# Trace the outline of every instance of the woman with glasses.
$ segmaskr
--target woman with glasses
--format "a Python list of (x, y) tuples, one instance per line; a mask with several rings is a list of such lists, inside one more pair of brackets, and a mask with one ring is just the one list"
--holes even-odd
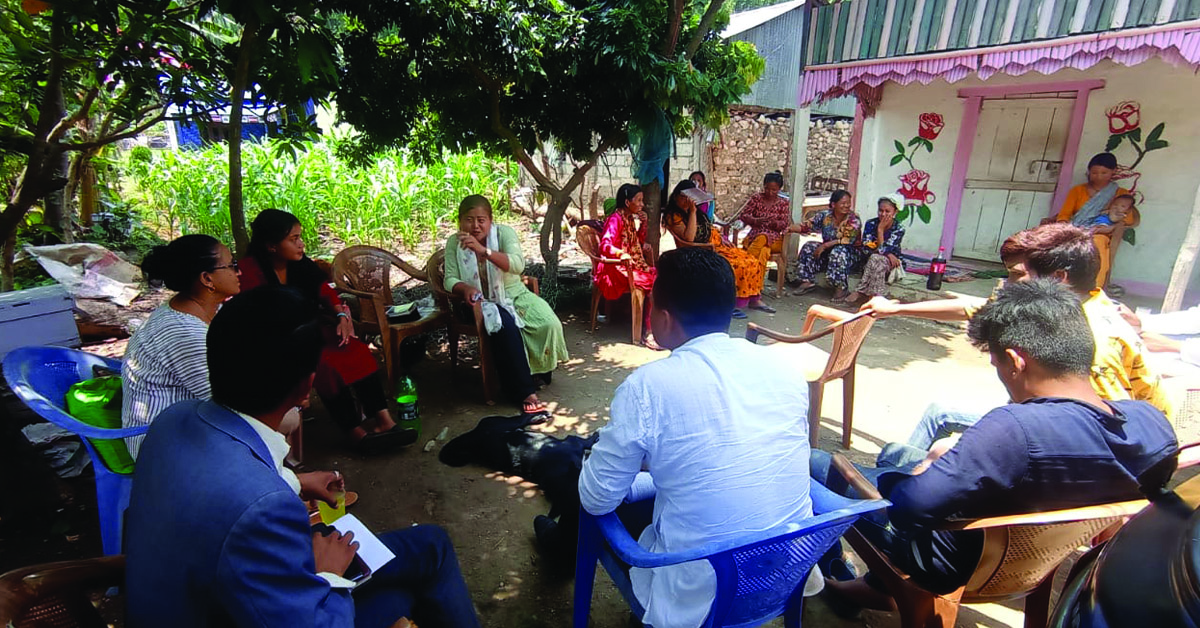
[[(149, 424), (160, 412), (180, 400), (211, 398), (205, 344), (208, 326), (223, 301), (240, 292), (239, 269), (228, 248), (211, 236), (196, 234), (181, 237), (164, 246), (155, 247), (143, 260), (142, 270), (148, 280), (162, 283), (177, 294), (152, 313), (133, 335), (127, 346), (122, 372), (122, 426), (129, 427)], [(125, 439), (130, 455), (136, 459), (144, 435)]]
[(418, 431), (398, 427), (389, 411), (376, 360), (367, 345), (356, 337), (349, 310), (331, 286), (329, 277), (306, 255), (301, 223), (294, 215), (281, 210), (265, 209), (251, 223), (252, 236), (247, 255), (241, 260), (242, 286), (246, 291), (262, 285), (284, 285), (295, 289), (309, 301), (323, 322), (325, 342), (313, 385), (333, 419), (361, 450), (370, 453), (384, 451), (414, 443)]

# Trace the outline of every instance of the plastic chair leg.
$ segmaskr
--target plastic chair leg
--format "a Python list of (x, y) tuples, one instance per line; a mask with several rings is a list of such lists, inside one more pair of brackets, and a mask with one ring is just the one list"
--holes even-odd
[(591, 319), (590, 317), (591, 324), (590, 331), (594, 333), (597, 325), (597, 315), (599, 303), (601, 299), (601, 294), (599, 289), (593, 284), (591, 310)]
[(816, 448), (819, 440), (820, 418), (823, 398), (824, 386), (824, 382), (809, 382), (809, 401), (808, 416), (810, 436), (810, 443), (811, 447)]
[(1051, 609), (1050, 605), (1054, 579), (1057, 569), (1055, 569), (1024, 599), (1024, 628), (1045, 628), (1048, 624)]
[[(102, 476), (97, 478), (96, 485), (98, 510), (103, 554), (107, 556), (122, 554), (123, 517), (128, 505), (132, 483), (132, 477), (113, 474), (109, 472), (98, 471)], [(104, 464), (90, 451), (94, 465)]]
[(459, 334), (454, 329), (453, 325), (451, 325), (448, 332), (449, 338), (448, 342), (450, 355), (452, 363), (452, 369), (457, 367), (458, 363), (459, 341)]
[(842, 449), (849, 449), (851, 444), (854, 399), (855, 383), (855, 367), (852, 366), (848, 373), (843, 378), (843, 407), (842, 430)]
[(591, 517), (584, 514), (580, 519), (578, 538), (573, 606), (573, 628), (588, 628), (590, 609), (600, 548), (603, 541), (600, 531)]
[(644, 299), (646, 294), (640, 290), (636, 290), (631, 293), (632, 338), (632, 343), (636, 344), (640, 343), (642, 335)]

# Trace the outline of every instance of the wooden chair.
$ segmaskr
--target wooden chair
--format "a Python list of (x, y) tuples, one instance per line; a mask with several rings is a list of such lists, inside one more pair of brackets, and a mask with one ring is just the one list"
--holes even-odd
[[(815, 448), (818, 444), (819, 424), (825, 383), (838, 379), (843, 381), (842, 447), (848, 449), (851, 443), (856, 362), (858, 354), (874, 320), (867, 312), (850, 313), (819, 305), (813, 305), (808, 309), (801, 335), (795, 336), (773, 331), (752, 323), (747, 325), (746, 339), (754, 343), (762, 335), (782, 343), (797, 344), (807, 343), (832, 333), (834, 337), (832, 349), (828, 354), (814, 346), (808, 348), (814, 357), (827, 356), (823, 372), (809, 372), (809, 407), (808, 411), (810, 442)], [(811, 332), (817, 317), (834, 323), (815, 333)]]
[(0, 576), (0, 626), (15, 628), (73, 628), (78, 627), (101, 628), (110, 624), (101, 616), (91, 601), (90, 592), (123, 585), (126, 560), (122, 554), (100, 558), (42, 564), (17, 569)]
[(600, 250), (600, 236), (590, 225), (579, 225), (576, 230), (576, 241), (581, 251), (588, 256), (592, 264), (592, 272), (591, 325), (590, 330), (594, 333), (596, 327), (598, 308), (602, 298), (602, 294), (595, 280), (598, 264), (602, 263), (622, 266), (629, 282), (629, 291), (631, 303), (632, 331), (632, 341), (635, 345), (641, 342), (644, 317), (645, 297), (644, 291), (635, 284), (632, 271), (628, 263), (617, 259), (603, 257)]
[[(435, 297), (442, 309), (447, 312), (447, 325), (449, 336), (449, 347), (453, 368), (457, 369), (458, 359), (458, 346), (460, 336), (473, 336), (479, 338), (479, 361), (486, 405), (494, 405), (498, 383), (490, 355), (485, 324), (480, 301), (469, 305), (460, 297), (450, 292), (444, 286), (445, 274), (445, 249), (439, 249), (430, 257), (426, 267), (426, 274)], [(527, 288), (535, 294), (540, 294), (539, 281), (534, 277), (525, 276), (521, 277)]]
[[(960, 603), (989, 602), (1025, 598), (1025, 627), (1042, 628), (1047, 625), (1054, 576), (1059, 565), (1073, 552), (1107, 530), (1121, 525), (1126, 518), (1135, 515), (1149, 504), (1145, 499), (1064, 510), (949, 522), (942, 530), (983, 530), (984, 546), (981, 558), (967, 585), (949, 594), (937, 595), (918, 586), (856, 530), (850, 529), (844, 537), (867, 566), (882, 582), (897, 604), (903, 628), (950, 628), (954, 626)], [(833, 465), (865, 499), (880, 499), (880, 494), (842, 454), (834, 454)]]
[(408, 337), (434, 330), (448, 323), (448, 313), (443, 310), (411, 322), (392, 324), (387, 323), (386, 309), (394, 304), (392, 288), (393, 268), (401, 272), (399, 284), (403, 286), (427, 281), (427, 271), (416, 268), (388, 251), (370, 246), (351, 246), (338, 253), (332, 266), (332, 277), (338, 290), (356, 297), (360, 305), (358, 319), (354, 321), (357, 333), (380, 335), (389, 382), (394, 382), (399, 366), (401, 342)]

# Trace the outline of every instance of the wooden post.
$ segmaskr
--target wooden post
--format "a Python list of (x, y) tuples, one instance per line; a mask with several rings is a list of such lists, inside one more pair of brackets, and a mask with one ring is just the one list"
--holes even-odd
[(1200, 187), (1198, 187), (1194, 202), (1188, 227), (1180, 250), (1173, 268), (1162, 308), (1162, 312), (1172, 312), (1177, 311), (1181, 308), (1185, 292), (1194, 267), (1200, 245)]

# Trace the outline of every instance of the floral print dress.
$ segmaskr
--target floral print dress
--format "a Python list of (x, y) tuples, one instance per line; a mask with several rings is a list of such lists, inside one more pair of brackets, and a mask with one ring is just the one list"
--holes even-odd
[[(711, 242), (715, 251), (728, 261), (734, 272), (736, 288), (736, 296), (739, 300), (759, 296), (762, 292), (766, 269), (761, 263), (744, 250), (731, 246), (723, 241), (719, 231), (711, 228), (707, 215), (697, 211), (697, 229), (694, 239), (695, 243)], [(667, 222), (669, 227), (676, 228), (687, 223), (686, 215), (679, 212), (673, 212), (668, 215)]]
[(887, 255), (894, 255), (901, 260), (902, 268), (904, 264), (901, 254), (901, 245), (905, 232), (904, 228), (898, 221), (894, 221), (884, 234), (881, 242), (878, 231), (879, 218), (873, 218), (866, 223), (863, 229), (860, 255), (866, 260), (862, 277), (856, 291), (871, 296), (884, 296), (887, 291), (887, 278), (891, 270), (891, 264)]
[[(619, 258), (622, 253), (627, 253), (631, 258), (629, 266), (632, 270), (635, 286), (647, 291), (652, 289), (656, 276), (656, 269), (649, 266), (644, 258), (642, 246), (645, 242), (646, 228), (646, 214), (631, 215), (624, 211), (617, 211), (607, 220), (600, 244), (601, 254), (607, 258)], [(599, 262), (597, 266), (594, 280), (606, 300), (614, 300), (629, 291), (629, 282), (624, 265)]]
[(817, 257), (814, 253), (821, 243), (809, 242), (803, 246), (796, 262), (796, 277), (802, 282), (812, 282), (817, 273), (824, 271), (830, 283), (839, 288), (846, 289), (848, 285), (848, 276), (861, 263), (862, 257), (859, 247), (861, 231), (861, 221), (857, 213), (851, 212), (840, 222), (836, 221), (832, 208), (817, 213), (811, 219), (809, 224), (812, 231), (821, 235), (822, 243), (838, 242)]

